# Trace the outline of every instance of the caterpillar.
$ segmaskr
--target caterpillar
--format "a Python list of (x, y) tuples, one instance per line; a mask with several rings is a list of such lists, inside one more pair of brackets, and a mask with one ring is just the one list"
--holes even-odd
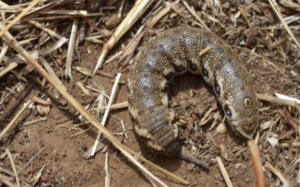
[[(168, 96), (169, 82), (173, 79), (175, 75), (180, 75), (189, 72), (193, 74), (201, 74), (203, 78), (208, 84), (212, 86), (217, 98), (223, 109), (226, 119), (233, 130), (238, 136), (247, 139), (251, 139), (256, 131), (258, 126), (258, 100), (253, 89), (244, 64), (239, 59), (233, 52), (230, 46), (213, 34), (205, 30), (197, 28), (183, 27), (178, 27), (166, 31), (159, 34), (151, 41), (142, 47), (134, 62), (134, 64), (129, 73), (127, 84), (128, 94), (129, 112), (136, 134), (144, 140), (149, 148), (154, 151), (172, 157), (179, 153), (181, 146), (178, 139), (178, 127), (174, 122), (175, 116), (174, 111), (171, 107), (170, 99)], [(201, 53), (207, 49), (205, 54)]]

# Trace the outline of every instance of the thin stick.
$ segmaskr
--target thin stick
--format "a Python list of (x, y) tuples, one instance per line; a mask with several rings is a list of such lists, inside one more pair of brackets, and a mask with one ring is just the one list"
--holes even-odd
[(32, 125), (32, 124), (44, 121), (48, 120), (47, 119), (47, 117), (42, 117), (38, 119), (36, 119), (29, 121), (23, 123), (24, 126)]
[(5, 74), (9, 72), (18, 66), (18, 64), (14, 62), (15, 63), (11, 63), (0, 72), (0, 78), (5, 75)]
[(29, 21), (29, 23), (30, 23), (37, 27), (46, 32), (52, 36), (58, 39), (64, 38), (64, 37), (58, 34), (52, 30), (41, 24), (37, 22), (33, 21)]
[(271, 171), (280, 179), (283, 184), (287, 183), (286, 182), (286, 179), (285, 178), (280, 171), (273, 167), (270, 163), (266, 162), (265, 167), (269, 169)]
[(8, 30), (11, 26), (17, 22), (27, 13), (35, 6), (40, 2), (40, 0), (36, 0), (34, 1), (23, 11), (12, 21), (4, 28), (1, 30), (0, 34), (0, 38), (1, 38), (3, 34), (7, 31), (8, 31)]
[(200, 18), (196, 13), (195, 10), (194, 10), (189, 6), (187, 2), (183, 0), (184, 1), (182, 1), (184, 5), (188, 10), (200, 23), (206, 30), (211, 32), (211, 31), (207, 26)]
[(25, 111), (32, 102), (33, 101), (29, 100), (26, 105), (22, 108), (14, 118), (7, 126), (2, 132), (0, 135), (0, 142), (2, 141), (5, 136), (5, 135), (13, 126), (22, 113)]
[(70, 78), (71, 81), (74, 85), (74, 81), (72, 75), (72, 70), (71, 68), (73, 59), (73, 55), (75, 47), (75, 41), (77, 33), (78, 27), (78, 23), (79, 23), (78, 19), (74, 19), (72, 27), (71, 34), (69, 42), (69, 46), (67, 54), (66, 67), (65, 72), (65, 76)]
[(104, 45), (103, 50), (97, 62), (97, 64), (94, 70), (94, 74), (96, 73), (97, 69), (101, 67), (103, 63), (104, 59), (108, 53), (113, 47), (116, 43), (124, 34), (136, 21), (147, 9), (151, 4), (152, 4), (153, 0), (138, 0), (122, 22), (118, 27), (107, 43)]
[(292, 38), (298, 47), (299, 49), (300, 47), (300, 45), (297, 40), (293, 34), (284, 20), (281, 14), (277, 9), (276, 7), (278, 7), (277, 3), (273, 0), (268, 0), (275, 12), (279, 18), (283, 25), (286, 29), (289, 34)]
[(40, 150), (26, 163), (18, 172), (19, 175), (23, 170), (27, 168), (30, 163), (32, 163), (32, 161), (44, 150), (42, 149)]
[(10, 180), (5, 177), (1, 175), (1, 172), (0, 175), (0, 181), (7, 185), (7, 186), (11, 187), (15, 187), (15, 185), (14, 184), (10, 182)]
[(222, 174), (228, 187), (233, 187), (233, 186), (228, 175), (226, 170), (224, 166), (220, 157), (218, 156), (217, 155), (216, 159)]
[(39, 59), (42, 63), (44, 67), (47, 71), (53, 78), (57, 80), (57, 82), (59, 82), (62, 87), (66, 90), (67, 90), (67, 89), (59, 79), (52, 68), (51, 67), (47, 61), (43, 56), (39, 56)]
[[(33, 87), (34, 85), (34, 83), (32, 83), (27, 86), (27, 87), (17, 99), (13, 104), (6, 114), (5, 118), (6, 116), (6, 118), (10, 118), (12, 114), (15, 109), (19, 104), (22, 100), (29, 92)], [(1, 138), (0, 140), (1, 142)]]
[(260, 94), (256, 93), (257, 98), (261, 100), (269, 101), (270, 102), (274, 102), (279, 104), (291, 106), (297, 109), (300, 114), (300, 107), (296, 101), (292, 101), (284, 99), (282, 99), (268, 95), (264, 94)]
[[(113, 104), (111, 105), (110, 109), (116, 109), (127, 108), (128, 106), (128, 101), (125, 101), (125, 102)], [(89, 111), (93, 111), (97, 110), (106, 109), (107, 107), (108, 106), (104, 106), (97, 108), (93, 108), (89, 109)]]
[[(114, 145), (117, 148), (134, 164), (138, 167), (144, 172), (146, 173), (162, 186), (168, 186), (165, 184), (150, 172), (142, 165), (137, 161), (135, 159), (128, 151), (129, 148), (121, 144), (115, 136), (111, 134), (111, 132), (107, 129), (94, 117), (73, 97), (60, 86), (58, 82), (53, 79), (28, 53), (13, 37), (9, 32), (5, 32), (4, 36), (3, 37), (4, 41), (5, 41), (12, 45), (12, 47), (26, 59), (28, 64), (30, 64), (57, 90), (75, 109), (81, 113), (81, 115), (85, 117), (87, 121), (90, 121), (90, 123), (100, 130)], [(0, 29), (4, 28), (4, 27), (0, 22)], [(187, 183), (189, 183), (188, 182), (182, 179), (180, 179)], [(173, 178), (175, 178), (171, 175), (168, 175)], [(158, 167), (160, 166), (155, 166)]]
[(259, 148), (258, 147), (254, 142), (253, 140), (248, 140), (248, 145), (250, 152), (251, 158), (253, 165), (257, 182), (257, 186), (260, 187), (266, 187), (265, 178), (264, 172), (263, 172), (262, 168), (262, 164), (260, 156)]
[(108, 170), (108, 152), (106, 152), (105, 157), (105, 170), (106, 174), (105, 179), (105, 187), (110, 187), (110, 180), (111, 176)]
[(14, 175), (15, 175), (18, 187), (21, 187), (17, 171), (16, 172), (16, 168), (14, 162), (14, 161), (10, 152), (9, 149), (5, 148), (7, 149), (5, 149), (7, 154), (9, 158), (13, 169)]
[[(116, 92), (116, 88), (117, 90), (118, 83), (122, 74), (120, 73), (118, 73), (116, 77), (116, 80), (114, 85), (113, 86), (110, 98), (105, 112), (101, 123), (103, 125), (105, 125), (108, 115), (109, 111), (110, 111), (110, 107), (114, 99)], [(94, 155), (99, 141), (101, 136), (101, 131), (99, 130), (95, 143), (93, 149), (91, 153), (92, 157)]]

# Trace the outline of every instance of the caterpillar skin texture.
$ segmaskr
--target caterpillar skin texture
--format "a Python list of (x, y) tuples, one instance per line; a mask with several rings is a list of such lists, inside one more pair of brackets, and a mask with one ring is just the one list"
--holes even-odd
[[(168, 91), (169, 83), (175, 75), (180, 75), (188, 71), (194, 74), (201, 74), (206, 82), (212, 86), (223, 109), (227, 120), (236, 134), (247, 139), (251, 139), (257, 129), (259, 120), (258, 113), (258, 100), (251, 85), (245, 66), (232, 51), (232, 49), (223, 41), (214, 35), (202, 29), (179, 27), (163, 32), (143, 47), (139, 53), (131, 70), (128, 76), (128, 81), (127, 85), (128, 89), (129, 107), (130, 116), (133, 122), (135, 132), (146, 141), (150, 149), (168, 156), (173, 156), (179, 152), (181, 146), (177, 139), (178, 135), (178, 128), (176, 124), (172, 123), (175, 116), (174, 112), (170, 105), (170, 101), (168, 97)], [(208, 47), (211, 49), (201, 57), (199, 53)]]

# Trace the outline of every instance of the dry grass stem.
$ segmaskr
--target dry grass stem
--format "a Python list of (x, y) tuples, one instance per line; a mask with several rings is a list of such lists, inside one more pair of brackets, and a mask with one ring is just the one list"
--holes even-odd
[(229, 177), (226, 170), (220, 157), (218, 156), (217, 155), (216, 159), (221, 172), (223, 176), (228, 187), (233, 187), (233, 186)]
[(199, 55), (200, 57), (208, 53), (211, 48), (212, 47), (206, 47), (205, 49), (201, 51)]
[(10, 63), (9, 65), (0, 72), (0, 78), (9, 72), (19, 66), (18, 65), (17, 63)]
[(82, 134), (88, 133), (86, 132), (90, 131), (90, 128), (84, 130), (82, 130), (74, 134), (70, 135), (70, 139), (71, 138), (81, 135)]
[(121, 122), (122, 130), (123, 128), (123, 133), (121, 133), (125, 136), (126, 140), (128, 138), (125, 127), (123, 121), (123, 120), (118, 117), (114, 115), (110, 115), (115, 118)]
[(29, 21), (29, 23), (30, 23), (37, 27), (46, 32), (50, 35), (58, 39), (59, 40), (63, 38), (64, 38), (64, 37), (60, 35), (48, 28), (47, 28), (43, 25), (37, 22), (33, 21)]
[(275, 0), (268, 0), (271, 5), (271, 6), (284, 26), (291, 37), (294, 41), (298, 47), (299, 49), (300, 47), (300, 45), (292, 32), (289, 28), (285, 21), (284, 20), (281, 14), (278, 10), (279, 8)]
[(51, 47), (43, 49), (42, 51), (41, 49), (40, 55), (43, 56), (47, 55), (54, 51), (58, 49), (68, 41), (68, 39), (63, 37), (63, 38), (60, 39), (53, 43), (53, 45)]
[(108, 170), (108, 152), (106, 152), (105, 155), (105, 174), (106, 172), (105, 181), (105, 187), (110, 187), (110, 183), (111, 175)]
[(77, 33), (78, 27), (78, 23), (79, 23), (78, 19), (74, 19), (71, 31), (71, 34), (68, 47), (69, 45), (67, 56), (66, 64), (65, 75), (66, 77), (70, 78), (71, 81), (74, 85), (74, 81), (72, 75), (72, 67), (73, 55), (75, 47), (75, 41)]
[(239, 7), (238, 8), (242, 16), (246, 22), (249, 28), (251, 27), (251, 24), (249, 19), (246, 13), (243, 8)]
[(85, 95), (89, 96), (90, 94), (88, 90), (86, 89), (82, 83), (83, 82), (76, 82), (76, 84), (82, 91)]
[(205, 114), (202, 118), (199, 124), (201, 126), (205, 125), (206, 123), (206, 121), (211, 113), (212, 113), (213, 109), (214, 108), (210, 108)]
[(2, 141), (6, 134), (13, 126), (21, 115), (28, 107), (32, 102), (30, 99), (26, 104), (10, 122), (2, 132), (1, 131), (0, 138), (0, 142)]
[(202, 27), (206, 29), (206, 30), (211, 32), (211, 31), (207, 26), (200, 18), (196, 13), (194, 9), (191, 8), (185, 0), (182, 0), (183, 3), (188, 10), (200, 23)]
[(40, 178), (42, 175), (42, 173), (46, 165), (45, 163), (40, 170), (38, 172), (34, 178), (32, 179), (33, 183), (34, 186), (39, 182)]
[(297, 103), (296, 101), (292, 101), (284, 99), (277, 98), (269, 95), (264, 94), (260, 94), (256, 93), (256, 95), (258, 98), (258, 99), (266, 101), (272, 102), (283, 105), (286, 105), (296, 108), (300, 114), (300, 107)]
[(7, 186), (12, 187), (17, 187), (17, 185), (15, 185), (12, 183), (11, 183), (9, 179), (0, 174), (0, 181), (7, 185)]
[(89, 89), (92, 90), (101, 94), (107, 98), (109, 99), (111, 97), (109, 96), (105, 93), (102, 91), (98, 90), (98, 89), (91, 86), (85, 86)]
[(94, 70), (94, 75), (96, 72), (96, 70), (102, 66), (104, 59), (108, 53), (114, 46), (116, 43), (124, 34), (136, 21), (147, 9), (153, 1), (154, 0), (137, 0), (134, 6), (121, 23), (118, 27), (117, 29), (106, 44), (104, 45), (102, 53), (99, 58), (96, 66)]
[(39, 59), (42, 63), (44, 67), (51, 76), (52, 78), (56, 80), (56, 82), (57, 82), (66, 90), (67, 90), (65, 86), (63, 84), (59, 79), (57, 76), (54, 71), (46, 60), (43, 56), (39, 56)]
[(168, 13), (170, 12), (171, 8), (172, 7), (168, 6), (164, 8), (154, 16), (150, 19), (146, 21), (145, 25), (146, 27), (151, 29), (160, 19)]
[[(125, 101), (125, 102), (113, 104), (111, 105), (110, 109), (118, 109), (127, 108), (128, 106), (128, 101)], [(108, 106), (103, 106), (99, 108), (94, 108), (88, 110), (90, 111), (94, 111), (100, 109), (106, 109), (107, 107)]]
[(75, 67), (76, 70), (81, 73), (87, 76), (91, 77), (95, 77), (95, 75), (89, 70), (85, 68), (79, 67)]
[[(110, 144), (110, 143), (106, 138), (102, 138), (98, 144), (97, 146), (96, 153), (102, 150)], [(84, 153), (84, 159), (88, 160), (89, 159), (93, 156), (91, 156), (92, 149), (90, 149)]]
[(294, 118), (291, 116), (289, 112), (285, 109), (283, 110), (279, 110), (279, 112), (285, 119), (295, 130), (297, 135), (299, 135), (300, 134), (299, 129), (300, 126), (300, 122), (299, 122)]
[(20, 173), (27, 168), (33, 161), (38, 155), (39, 157), (39, 154), (45, 149), (41, 149), (26, 163), (18, 172), (18, 174), (22, 174)]
[(2, 37), (5, 32), (9, 30), (10, 27), (11, 29), (12, 25), (13, 25), (17, 22), (20, 21), (21, 18), (35, 6), (41, 1), (39, 0), (35, 0), (25, 9), (24, 9), (22, 13), (21, 13), (11, 22), (4, 28), (2, 28), (0, 34), (0, 38)]
[(260, 156), (260, 152), (258, 147), (257, 144), (255, 144), (253, 140), (248, 140), (248, 145), (254, 169), (257, 182), (257, 186), (260, 187), (266, 187), (266, 185), (264, 173), (262, 168), (262, 164)]
[(4, 42), (2, 48), (0, 48), (1, 49), (0, 56), (0, 62), (2, 62), (5, 56), (7, 51), (9, 48), (9, 46), (5, 43)]
[[(101, 124), (104, 125), (105, 125), (108, 115), (109, 111), (110, 111), (110, 107), (114, 99), (117, 89), (118, 83), (120, 79), (122, 74), (120, 73), (118, 73), (116, 77), (116, 81), (114, 85), (113, 86), (107, 107), (103, 117), (102, 120)], [(93, 151), (91, 153), (92, 157), (94, 155), (99, 141), (101, 136), (101, 131), (99, 131), (94, 145), (93, 147)]]
[(9, 149), (6, 148), (5, 150), (10, 160), (13, 171), (16, 178), (17, 186), (20, 187), (21, 187), (19, 179), (19, 175), (18, 174), (15, 166), (14, 161), (10, 152)]
[(142, 25), (137, 32), (134, 37), (125, 48), (124, 51), (123, 55), (119, 58), (118, 63), (118, 64), (123, 61), (123, 64), (121, 68), (118, 69), (123, 69), (128, 63), (131, 59), (134, 53), (134, 52), (138, 46), (139, 43), (145, 32), (143, 31), (144, 27), (144, 25)]
[(265, 167), (275, 174), (281, 181), (284, 185), (286, 182), (287, 182), (285, 178), (280, 171), (275, 168), (268, 162), (266, 162), (265, 165)]

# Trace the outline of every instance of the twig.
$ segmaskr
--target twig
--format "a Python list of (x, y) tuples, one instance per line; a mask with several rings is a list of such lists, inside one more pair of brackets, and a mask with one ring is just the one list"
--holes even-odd
[(9, 72), (18, 66), (18, 64), (14, 62), (15, 63), (11, 63), (5, 68), (0, 72), (0, 78), (5, 75), (5, 74)]
[(233, 187), (233, 186), (228, 175), (226, 170), (224, 166), (220, 157), (218, 156), (217, 155), (216, 159), (222, 174), (228, 187)]
[(114, 115), (110, 115), (115, 118), (121, 122), (121, 125), (123, 130), (123, 134), (127, 140), (128, 137), (127, 136), (126, 130), (124, 125), (123, 120), (118, 117)]
[(41, 117), (43, 118), (36, 119), (26, 122), (23, 123), (24, 126), (32, 125), (32, 124), (44, 121), (48, 120), (47, 119), (47, 117)]
[(47, 71), (53, 78), (57, 80), (57, 82), (59, 82), (62, 87), (66, 90), (67, 90), (65, 86), (63, 84), (59, 79), (55, 73), (54, 71), (46, 60), (43, 56), (39, 56), (39, 59), (42, 63), (44, 67)]
[(108, 152), (106, 152), (105, 157), (105, 170), (106, 174), (105, 179), (105, 187), (110, 187), (110, 181), (111, 175), (108, 170)]
[(13, 169), (14, 175), (15, 175), (18, 187), (21, 187), (17, 171), (16, 172), (16, 168), (14, 162), (14, 161), (10, 152), (9, 149), (5, 148), (7, 149), (5, 149), (7, 154), (9, 158)]
[(150, 29), (153, 28), (153, 27), (157, 22), (158, 21), (164, 16), (168, 13), (170, 12), (171, 8), (172, 7), (168, 6), (163, 9), (159, 11), (161, 12), (158, 13), (150, 19), (146, 21), (145, 26)]
[(17, 22), (20, 21), (21, 18), (35, 6), (41, 1), (39, 0), (34, 0), (27, 8), (22, 11), (24, 12), (22, 12), (12, 21), (4, 28), (1, 30), (0, 35), (0, 39), (4, 33), (9, 30), (10, 27)]
[(74, 19), (71, 31), (71, 34), (68, 47), (69, 46), (68, 50), (66, 63), (65, 76), (70, 78), (71, 81), (74, 85), (74, 80), (73, 80), (71, 68), (73, 59), (73, 55), (75, 47), (75, 41), (77, 33), (78, 27), (78, 23), (79, 23), (78, 19)]
[(99, 58), (97, 62), (97, 64), (94, 70), (94, 75), (96, 72), (96, 70), (102, 66), (104, 59), (108, 53), (114, 46), (116, 43), (124, 34), (136, 21), (147, 9), (151, 4), (154, 1), (152, 0), (138, 0), (122, 22), (118, 27), (115, 32), (111, 37), (108, 42), (104, 45), (102, 53)]
[(260, 94), (256, 93), (257, 98), (261, 100), (269, 101), (270, 102), (274, 102), (279, 104), (291, 106), (297, 109), (300, 114), (300, 107), (296, 101), (292, 101), (278, 98), (268, 95), (264, 94)]
[(194, 10), (190, 7), (186, 1), (182, 0), (183, 3), (188, 10), (200, 23), (206, 30), (211, 32), (211, 31), (207, 26), (199, 17)]
[(50, 106), (52, 104), (51, 100), (47, 99), (47, 100), (42, 99), (36, 96), (35, 95), (32, 99), (33, 102), (46, 106)]
[[(108, 115), (110, 108), (111, 105), (114, 99), (116, 92), (116, 88), (117, 90), (118, 83), (122, 74), (120, 73), (118, 73), (116, 77), (116, 81), (114, 85), (113, 86), (110, 98), (105, 112), (101, 123), (103, 125), (105, 125)], [(99, 131), (94, 145), (93, 150), (91, 153), (92, 157), (94, 155), (97, 147), (97, 145), (100, 139), (101, 135), (101, 131)]]
[[(114, 104), (111, 105), (110, 109), (116, 109), (127, 108), (128, 106), (128, 101), (125, 101), (125, 102)], [(104, 106), (97, 108), (93, 108), (89, 109), (89, 111), (93, 111), (97, 110), (106, 109), (107, 107), (108, 106)]]
[(262, 169), (262, 164), (260, 156), (259, 148), (258, 147), (254, 142), (253, 140), (248, 140), (248, 145), (250, 152), (251, 158), (253, 165), (256, 177), (257, 182), (257, 186), (260, 187), (266, 187), (265, 178), (264, 173)]
[(279, 18), (283, 25), (286, 29), (289, 34), (292, 38), (298, 47), (299, 49), (300, 47), (300, 45), (293, 34), (284, 20), (281, 14), (278, 10), (278, 6), (276, 2), (273, 0), (268, 0), (275, 12)]
[(266, 162), (265, 165), (265, 167), (269, 169), (271, 171), (280, 179), (283, 184), (285, 184), (287, 182), (285, 178), (280, 171), (273, 167), (270, 163)]
[(282, 110), (279, 110), (279, 112), (285, 119), (295, 130), (297, 135), (299, 135), (300, 133), (299, 134), (299, 129), (300, 125), (298, 121), (293, 118), (287, 111), (286, 109)]
[(9, 130), (11, 127), (12, 129), (12, 127), (20, 116), (28, 107), (32, 102), (30, 99), (26, 104), (18, 113), (14, 118), (7, 126), (2, 132), (0, 135), (0, 142), (2, 141), (5, 135)]
[[(8, 118), (10, 118), (12, 114), (12, 113), (22, 100), (29, 92), (33, 87), (34, 85), (34, 83), (31, 83), (22, 93), (14, 103), (8, 111), (5, 117)], [(1, 138), (0, 140), (1, 142)]]
[(89, 128), (84, 130), (83, 130), (71, 135), (70, 134), (70, 138), (72, 138), (85, 133), (89, 131), (91, 129)]
[(12, 187), (16, 187), (13, 183), (9, 182), (11, 181), (5, 177), (1, 175), (1, 172), (0, 174), (0, 181), (7, 185), (7, 186)]
[(26, 163), (18, 172), (19, 175), (23, 170), (27, 168), (30, 163), (32, 163), (32, 161), (44, 150), (42, 149), (40, 150)]
[(51, 30), (45, 26), (37, 22), (33, 21), (29, 21), (29, 23), (30, 23), (42, 30), (46, 32), (50, 35), (58, 39), (60, 39), (64, 38), (64, 37)]

